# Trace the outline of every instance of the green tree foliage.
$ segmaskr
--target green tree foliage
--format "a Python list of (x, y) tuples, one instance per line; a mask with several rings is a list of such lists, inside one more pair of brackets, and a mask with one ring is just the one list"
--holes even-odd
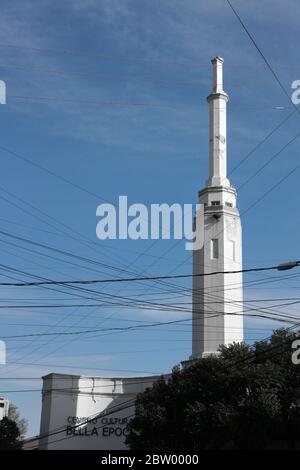
[(8, 417), (9, 419), (16, 422), (17, 425), (20, 433), (20, 437), (22, 440), (25, 436), (27, 429), (28, 424), (26, 420), (25, 419), (20, 417), (20, 414), (18, 409), (17, 406), (12, 403), (11, 402), (9, 406)]
[(20, 433), (16, 422), (12, 420), (5, 416), (0, 422), (0, 450), (18, 450), (22, 448), (22, 443), (20, 440)]
[(291, 362), (291, 344), (296, 336), (283, 329), (275, 332), (269, 340), (256, 343), (253, 348), (245, 344), (235, 344), (220, 349), (220, 355), (196, 360), (183, 367), (176, 367), (167, 380), (162, 378), (150, 388), (137, 397), (135, 417), (128, 426), (127, 444), (133, 449), (139, 449), (157, 451), (174, 450), (179, 451), (209, 449), (259, 449), (299, 447), (300, 433), (299, 405), (300, 401), (300, 366)]

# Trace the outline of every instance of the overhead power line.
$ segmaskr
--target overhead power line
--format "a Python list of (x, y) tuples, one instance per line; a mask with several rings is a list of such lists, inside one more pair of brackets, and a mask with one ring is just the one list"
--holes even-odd
[[(56, 332), (46, 333), (34, 333), (18, 335), (13, 335), (1, 336), (2, 339), (12, 339), (30, 337), (36, 337), (53, 336), (57, 337), (62, 336), (75, 336), (79, 335), (92, 334), (99, 332), (126, 332), (131, 330), (135, 330), (144, 329), (163, 326), (183, 323), (191, 321), (191, 318), (184, 318), (184, 319), (150, 323), (146, 324), (140, 324), (132, 326), (121, 327), (103, 328), (95, 328), (87, 330), (75, 331)], [(212, 317), (225, 316), (246, 316), (262, 318), (271, 320), (278, 321), (285, 323), (295, 323), (295, 321), (299, 321), (299, 317), (292, 316), (276, 315), (275, 313), (259, 314), (247, 314), (244, 310), (237, 312), (230, 312), (226, 313), (220, 312), (211, 312), (210, 315)]]
[[(187, 60), (157, 59), (153, 58), (150, 59), (146, 58), (137, 58), (125, 56), (110, 55), (98, 53), (91, 54), (83, 51), (79, 51), (59, 49), (35, 47), (22, 44), (14, 44), (0, 43), (0, 48), (7, 49), (25, 50), (33, 52), (38, 52), (50, 54), (65, 55), (75, 56), (90, 59), (98, 59), (116, 61), (131, 63), (144, 63), (166, 65), (177, 65), (186, 67), (187, 66), (199, 68), (208, 68), (207, 62), (203, 63)], [(262, 65), (245, 64), (229, 62), (226, 64), (230, 67), (239, 69), (244, 68), (261, 69)], [(299, 68), (298, 64), (278, 64), (278, 67), (285, 68)]]
[[(108, 101), (86, 100), (80, 100), (56, 97), (38, 96), (32, 96), (10, 95), (6, 98), (10, 98), (18, 100), (37, 101), (47, 101), (68, 103), (81, 104), (91, 105), (106, 106), (113, 106), (136, 107), (143, 107), (164, 108), (191, 109), (198, 110), (199, 108), (194, 105), (185, 104), (161, 103), (134, 102), (118, 101)], [(272, 107), (269, 109), (282, 109), (282, 106), (278, 106), (276, 107)]]
[[(131, 107), (141, 108), (144, 107), (150, 108), (179, 109), (185, 110), (186, 109), (190, 109), (195, 111), (199, 111), (199, 106), (183, 103), (184, 104), (176, 103), (163, 103), (142, 102), (120, 101), (108, 101), (86, 100), (79, 100), (71, 98), (66, 98), (47, 96), (39, 96), (17, 95), (8, 95), (7, 98), (10, 99), (26, 101), (51, 102), (56, 102), (87, 105), (106, 106)], [(274, 106), (242, 107), (233, 107), (237, 110), (243, 109), (242, 110), (254, 111), (261, 110), (269, 110), (282, 111), (290, 109), (290, 107), (279, 105)]]
[(228, 176), (232, 175), (235, 171), (253, 155), (256, 151), (262, 145), (274, 134), (296, 113), (296, 111), (294, 108), (291, 113), (287, 116), (277, 125), (261, 140), (237, 163), (232, 169), (229, 173)]
[[(95, 367), (88, 367), (84, 366), (84, 369), (89, 370), (101, 371), (116, 372), (126, 372), (131, 373), (160, 375), (163, 372), (145, 370), (127, 369), (114, 369)], [(73, 369), (77, 369), (80, 367), (78, 366), (71, 365), (53, 364), (45, 364), (33, 362), (12, 362), (12, 364), (28, 365), (35, 366), (52, 367)]]
[[(292, 138), (282, 147), (275, 153), (260, 167), (251, 175), (239, 186), (237, 190), (241, 189), (245, 186), (253, 179), (270, 164), (289, 146), (300, 137), (300, 132), (299, 132)], [(290, 117), (291, 115), (287, 116)]]
[(18, 44), (9, 44), (1, 43), (0, 46), (2, 48), (15, 49), (26, 50), (34, 52), (42, 52), (46, 53), (64, 55), (68, 55), (82, 57), (92, 59), (115, 60), (130, 63), (148, 63), (157, 64), (190, 66), (195, 67), (202, 67), (207, 68), (207, 63), (203, 63), (203, 64), (190, 61), (177, 61), (161, 59), (129, 58), (131, 57), (117, 56), (97, 53), (93, 54), (79, 51), (75, 51), (60, 49), (44, 48), (34, 47)]
[[(131, 81), (136, 81), (144, 83), (151, 83), (161, 85), (171, 85), (178, 86), (183, 85), (192, 86), (207, 85), (207, 79), (184, 80), (176, 79), (158, 79), (145, 76), (128, 76), (113, 74), (114, 75), (108, 74), (89, 72), (89, 73), (76, 70), (63, 70), (31, 67), (14, 64), (6, 64), (0, 63), (0, 69), (17, 70), (32, 73), (61, 76), (67, 76), (100, 80)], [(229, 87), (248, 87), (256, 83), (253, 81), (230, 82), (230, 81), (225, 83)]]
[[(159, 84), (174, 85), (191, 85), (198, 86), (202, 84), (206, 83), (206, 80), (177, 80), (157, 79), (140, 76), (132, 76), (112, 75), (93, 73), (83, 73), (79, 71), (74, 71), (58, 70), (37, 68), (27, 67), (11, 64), (0, 64), (0, 68), (9, 69), (14, 69), (18, 70), (27, 71), (31, 73), (38, 73), (50, 75), (69, 76), (83, 77), (87, 77), (91, 79), (113, 80), (122, 81), (139, 81), (149, 83)], [(243, 86), (243, 84), (233, 83), (229, 86)]]
[[(273, 76), (281, 89), (290, 102), (291, 102), (290, 94), (289, 94), (276, 73), (270, 63), (261, 49), (258, 45), (253, 36), (248, 29), (245, 24), (241, 17), (230, 1), (231, 0), (226, 0), (228, 5), (231, 9), (244, 30), (256, 49)], [(298, 105), (293, 104), (294, 107), (297, 113), (300, 114), (300, 112), (297, 106)]]
[(161, 276), (150, 276), (130, 278), (92, 279), (94, 280), (46, 280), (40, 281), (18, 282), (13, 283), (9, 282), (4, 282), (0, 283), (0, 286), (9, 286), (18, 287), (46, 285), (54, 285), (58, 284), (61, 285), (84, 284), (82, 285), (91, 284), (106, 283), (127, 282), (146, 281), (170, 279), (178, 279), (198, 277), (203, 277), (221, 274), (234, 274), (275, 270), (283, 271), (300, 265), (300, 261), (293, 261), (295, 262), (284, 263), (275, 266), (251, 268), (238, 270), (220, 271), (216, 271), (208, 273), (190, 274), (185, 274)]

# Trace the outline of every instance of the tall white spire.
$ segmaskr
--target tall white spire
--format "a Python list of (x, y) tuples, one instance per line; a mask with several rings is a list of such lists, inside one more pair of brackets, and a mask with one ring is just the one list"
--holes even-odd
[(213, 67), (213, 87), (212, 92), (207, 98), (209, 105), (209, 178), (206, 183), (206, 187), (213, 186), (222, 186), (229, 187), (230, 185), (229, 181), (227, 178), (227, 149), (226, 108), (229, 97), (223, 90), (223, 59), (219, 57), (215, 57), (212, 61)]
[[(196, 223), (197, 239), (201, 239), (201, 245), (193, 253), (193, 331), (192, 358), (201, 357), (216, 353), (220, 345), (243, 341), (243, 282), (242, 273), (234, 274), (224, 274), (224, 271), (240, 271), (242, 267), (242, 233), (239, 212), (236, 206), (236, 192), (227, 179), (226, 105), (229, 97), (223, 90), (223, 59), (217, 57), (212, 60), (213, 68), (213, 85), (212, 92), (208, 97), (210, 121), (209, 126), (209, 159), (210, 163), (209, 176), (205, 188), (199, 191), (199, 198), (200, 208), (197, 214)], [(220, 274), (208, 276), (213, 272), (219, 272)]]

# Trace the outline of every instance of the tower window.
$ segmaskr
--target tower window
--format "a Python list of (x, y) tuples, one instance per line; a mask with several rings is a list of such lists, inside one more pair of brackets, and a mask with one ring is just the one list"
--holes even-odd
[(225, 202), (225, 205), (229, 207), (233, 207), (233, 204), (229, 202)]
[(220, 201), (213, 201), (212, 200), (211, 205), (215, 206), (219, 206), (220, 205)]
[(235, 241), (230, 241), (229, 246), (230, 244), (230, 257), (234, 262), (236, 259), (236, 254), (235, 245)]
[(219, 257), (219, 246), (218, 239), (212, 239), (211, 242), (211, 258), (214, 259), (218, 259)]

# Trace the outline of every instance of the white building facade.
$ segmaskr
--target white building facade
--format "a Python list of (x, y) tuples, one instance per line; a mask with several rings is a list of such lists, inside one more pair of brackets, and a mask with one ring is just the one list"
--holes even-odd
[[(200, 208), (196, 218), (196, 229), (200, 245), (198, 250), (193, 251), (193, 307), (192, 358), (202, 357), (209, 354), (215, 354), (220, 345), (243, 341), (243, 318), (241, 314), (243, 306), (242, 274), (221, 274), (225, 271), (236, 271), (242, 269), (242, 246), (240, 217), (236, 204), (236, 190), (230, 185), (227, 175), (226, 109), (228, 97), (223, 90), (223, 59), (217, 57), (212, 61), (214, 74), (212, 93), (208, 97), (210, 119), (209, 130), (210, 147), (209, 158), (209, 178), (204, 189), (199, 192)], [(85, 449), (110, 450), (125, 449), (126, 427), (129, 421), (134, 415), (134, 402), (137, 394), (152, 386), (159, 376), (118, 378), (79, 376), (60, 374), (49, 374), (43, 378), (41, 429), (39, 439), (39, 449)], [(209, 276), (213, 272), (221, 273)]]
[(8, 417), (9, 407), (9, 400), (8, 400), (4, 398), (0, 398), (0, 422), (4, 417)]
[(120, 450), (125, 449), (126, 428), (129, 421), (134, 415), (134, 403), (137, 394), (152, 386), (153, 382), (157, 380), (159, 376), (135, 377), (100, 377), (78, 376), (66, 374), (49, 374), (43, 378), (41, 426), (39, 440), (39, 448), (46, 450), (80, 449), (89, 450)]

